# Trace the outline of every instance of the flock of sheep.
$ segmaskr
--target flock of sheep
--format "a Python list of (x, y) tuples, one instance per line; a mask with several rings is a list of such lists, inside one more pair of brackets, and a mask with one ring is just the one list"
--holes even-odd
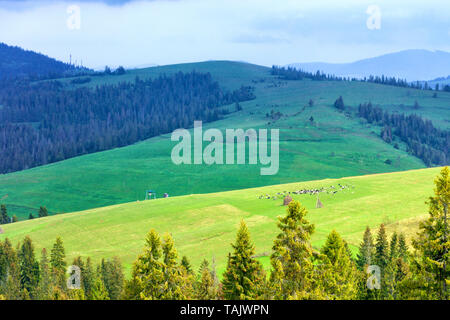
[(328, 187), (315, 188), (307, 189), (302, 189), (294, 191), (287, 191), (279, 192), (274, 195), (264, 194), (266, 195), (261, 195), (257, 196), (259, 200), (260, 199), (269, 199), (276, 200), (279, 198), (283, 198), (289, 195), (295, 194), (298, 195), (308, 194), (311, 195), (317, 195), (320, 193), (324, 193), (334, 195), (339, 192), (341, 191), (354, 189), (354, 185), (345, 185), (338, 183), (337, 186), (332, 185)]

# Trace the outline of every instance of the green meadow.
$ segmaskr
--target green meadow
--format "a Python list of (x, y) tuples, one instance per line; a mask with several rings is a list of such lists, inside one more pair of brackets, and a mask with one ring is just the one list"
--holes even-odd
[[(417, 233), (419, 221), (427, 216), (427, 207), (425, 202), (433, 193), (434, 180), (441, 168), (426, 169), (333, 179), (299, 182), (224, 192), (181, 196), (162, 199), (133, 202), (78, 212), (56, 215), (2, 226), (4, 233), (0, 235), (1, 241), (8, 236), (15, 244), (28, 235), (33, 239), (37, 252), (44, 247), (50, 249), (56, 237), (61, 236), (64, 242), (69, 264), (75, 256), (91, 257), (96, 263), (102, 258), (120, 257), (128, 273), (133, 262), (142, 249), (146, 233), (153, 228), (161, 234), (168, 232), (172, 234), (180, 257), (186, 254), (197, 268), (203, 258), (214, 259), (220, 274), (225, 269), (226, 257), (235, 236), (241, 218), (247, 223), (256, 247), (256, 252), (265, 266), (269, 267), (269, 257), (273, 240), (277, 233), (277, 217), (285, 214), (286, 207), (282, 206), (283, 196), (277, 193), (291, 192), (293, 199), (299, 200), (308, 210), (307, 218), (317, 226), (312, 239), (313, 246), (318, 249), (332, 230), (337, 230), (349, 243), (352, 250), (356, 250), (366, 226), (376, 228), (384, 222), (389, 233), (396, 231), (405, 233), (408, 240)], [(324, 208), (316, 208), (317, 196), (308, 194), (297, 195), (292, 192), (304, 189), (318, 189), (322, 187), (329, 191), (318, 194)]]
[[(243, 110), (235, 113), (234, 106), (223, 106), (233, 112), (218, 121), (204, 125), (204, 129), (213, 127), (222, 130), (229, 128), (263, 128), (280, 130), (280, 167), (277, 176), (260, 176), (260, 165), (174, 165), (170, 156), (176, 142), (170, 141), (170, 134), (159, 136), (125, 147), (78, 157), (52, 164), (0, 176), (0, 202), (9, 206), (10, 215), (15, 214), (22, 220), (38, 207), (44, 205), (53, 213), (64, 213), (102, 207), (144, 199), (146, 189), (155, 189), (159, 197), (164, 193), (174, 196), (209, 193), (212, 200), (217, 192), (295, 182), (425, 168), (423, 162), (407, 153), (402, 142), (399, 150), (379, 139), (379, 127), (369, 125), (358, 118), (338, 111), (331, 105), (341, 94), (349, 110), (354, 110), (360, 103), (370, 102), (392, 112), (416, 113), (432, 120), (436, 126), (448, 128), (450, 93), (439, 92), (438, 96), (433, 99), (433, 92), (368, 83), (328, 81), (284, 81), (270, 75), (270, 68), (243, 63), (220, 61), (206, 62), (131, 70), (121, 76), (92, 77), (92, 81), (85, 85), (94, 86), (101, 83), (117, 83), (121, 81), (133, 81), (136, 76), (147, 78), (180, 71), (187, 72), (193, 70), (210, 73), (225, 88), (234, 89), (246, 84), (255, 87), (256, 100), (241, 103)], [(282, 113), (281, 118), (275, 119), (265, 116), (272, 111)], [(189, 196), (179, 208), (189, 208), (189, 200), (198, 196)], [(70, 78), (60, 80), (66, 82), (69, 88), (75, 87)], [(416, 100), (421, 107), (417, 110), (412, 109)], [(308, 103), (311, 98), (315, 102), (311, 108)], [(389, 159), (391, 164), (384, 163)]]

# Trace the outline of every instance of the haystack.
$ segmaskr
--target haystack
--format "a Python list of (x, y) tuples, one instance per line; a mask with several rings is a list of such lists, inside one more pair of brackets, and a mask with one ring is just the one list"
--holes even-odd
[(316, 208), (323, 208), (324, 207), (322, 203), (318, 197), (317, 196)]
[(285, 197), (283, 201), (283, 205), (286, 206), (293, 200), (291, 196), (289, 195)]

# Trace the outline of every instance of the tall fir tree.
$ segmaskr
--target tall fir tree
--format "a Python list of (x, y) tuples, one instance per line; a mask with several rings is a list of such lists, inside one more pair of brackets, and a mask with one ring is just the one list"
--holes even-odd
[(430, 197), (427, 203), (429, 207), (428, 211), (429, 215), (428, 219), (419, 224), (420, 231), (417, 238), (413, 239), (412, 244), (415, 250), (416, 250), (412, 265), (414, 272), (414, 276), (409, 281), (411, 295), (415, 298), (436, 299), (440, 299), (445, 300), (449, 298), (450, 272), (450, 247), (448, 207), (450, 200), (450, 180), (448, 166), (441, 170), (440, 174), (435, 180), (434, 196)]
[(122, 294), (123, 287), (124, 281), (124, 276), (123, 272), (122, 265), (118, 257), (113, 257), (113, 259), (106, 261), (102, 258), (101, 265), (101, 278), (103, 282), (108, 293), (109, 298), (112, 300), (119, 300)]
[(89, 299), (92, 300), (110, 300), (108, 293), (102, 280), (101, 281), (101, 276), (100, 274), (96, 274), (96, 275), (93, 282), (93, 286), (91, 289), (91, 293)]
[(57, 285), (61, 292), (57, 293), (57, 297), (61, 297), (65, 295), (66, 287), (66, 270), (65, 251), (62, 239), (58, 236), (51, 250), (50, 259), (50, 263), (52, 270), (52, 275), (54, 279), (56, 285)]
[(5, 224), (10, 223), (10, 220), (8, 215), (6, 206), (3, 204), (1, 205), (0, 206), (0, 224)]
[(39, 264), (35, 258), (34, 249), (31, 238), (28, 236), (26, 236), (22, 244), (18, 253), (19, 264), (20, 272), (20, 277), (21, 289), (27, 290), (28, 294), (33, 295), (33, 291), (35, 290), (39, 281)]
[(48, 211), (46, 207), (44, 206), (40, 206), (38, 214), (39, 217), (44, 217), (48, 216)]
[(223, 283), (223, 292), (225, 299), (234, 300), (250, 300), (258, 298), (262, 294), (265, 280), (265, 277), (261, 263), (253, 257), (255, 253), (255, 249), (253, 244), (251, 241), (248, 229), (244, 221), (241, 221), (239, 229), (237, 233), (235, 244), (232, 243), (233, 253), (228, 255), (228, 261), (227, 268), (223, 276), (222, 285)]
[(310, 242), (310, 238), (314, 231), (314, 225), (309, 223), (305, 218), (307, 211), (298, 201), (291, 201), (288, 206), (286, 216), (279, 218), (278, 227), (281, 231), (274, 241), (273, 250), (271, 257), (272, 272), (270, 278), (270, 294), (272, 298), (279, 299), (303, 299), (311, 296), (311, 287), (313, 280), (313, 260), (315, 252), (312, 247)]
[(181, 261), (181, 265), (185, 270), (188, 274), (193, 274), (193, 272), (189, 259), (185, 256), (183, 256)]
[(213, 273), (209, 267), (209, 263), (205, 258), (201, 264), (199, 270), (199, 278), (196, 283), (194, 288), (195, 290), (195, 298), (201, 300), (217, 300), (220, 296), (218, 284), (215, 278)]
[(378, 292), (379, 293), (378, 298), (381, 299), (385, 299), (387, 296), (387, 290), (388, 290), (387, 286), (388, 280), (386, 276), (387, 269), (386, 269), (389, 263), (390, 259), (389, 248), (389, 244), (384, 224), (381, 224), (379, 228), (377, 236), (375, 245), (375, 249), (374, 264), (380, 268), (381, 276), (380, 282), (381, 288)]
[(370, 228), (367, 226), (364, 233), (363, 240), (361, 243), (359, 247), (359, 251), (357, 255), (357, 264), (360, 270), (366, 271), (365, 270), (365, 268), (369, 265), (371, 265), (374, 259), (375, 252), (375, 248), (373, 240), (373, 237)]
[(321, 250), (320, 264), (319, 264), (317, 272), (320, 276), (318, 283), (318, 289), (321, 293), (321, 297), (328, 300), (347, 300), (356, 299), (358, 292), (358, 271), (349, 251), (346, 242), (334, 229), (329, 235), (324, 245)]
[(53, 289), (52, 277), (50, 269), (47, 251), (44, 247), (41, 252), (41, 258), (39, 264), (40, 275), (39, 280), (36, 297), (39, 300), (47, 300), (51, 298), (51, 294)]

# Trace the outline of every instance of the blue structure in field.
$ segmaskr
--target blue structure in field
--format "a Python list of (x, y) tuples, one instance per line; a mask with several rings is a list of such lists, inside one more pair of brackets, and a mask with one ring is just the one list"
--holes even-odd
[(153, 199), (151, 198), (156, 199), (156, 191), (152, 190), (146, 190), (145, 200), (150, 200)]

